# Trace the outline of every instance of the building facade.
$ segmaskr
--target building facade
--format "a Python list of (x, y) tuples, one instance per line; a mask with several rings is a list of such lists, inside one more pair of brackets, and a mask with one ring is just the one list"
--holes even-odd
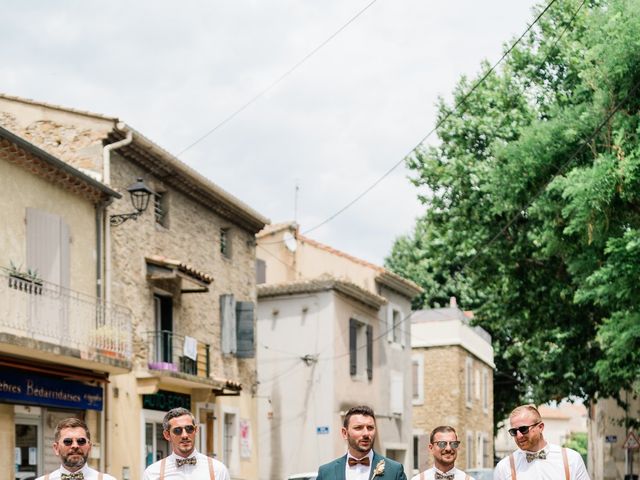
[[(82, 417), (89, 425), (95, 445), (90, 462), (95, 467), (104, 466), (107, 385), (112, 376), (132, 371), (130, 311), (121, 305), (104, 302), (97, 289), (101, 245), (98, 225), (104, 217), (105, 206), (121, 195), (4, 128), (0, 128), (0, 252), (0, 435), (6, 448), (0, 452), (0, 478), (15, 478), (19, 471), (22, 478), (35, 477), (60, 466), (51, 448), (54, 428), (60, 419), (70, 416)], [(117, 332), (105, 344), (97, 333), (103, 328)]]
[(319, 465), (345, 453), (346, 447), (339, 433), (344, 413), (352, 406), (365, 403), (373, 408), (377, 417), (378, 436), (374, 449), (409, 466), (411, 441), (410, 331), (408, 321), (411, 310), (411, 299), (421, 291), (418, 286), (384, 269), (319, 243), (300, 234), (295, 222), (268, 227), (258, 235), (258, 275), (263, 283), (258, 286), (258, 320), (259, 440), (263, 449), (260, 467), (260, 479), (285, 478), (292, 474), (316, 470)]
[[(104, 301), (126, 305), (130, 312), (132, 348), (130, 358), (132, 371), (111, 377), (106, 393), (105, 448), (105, 469), (118, 477), (141, 478), (143, 468), (167, 454), (168, 446), (162, 435), (161, 420), (168, 409), (180, 405), (192, 410), (200, 427), (198, 450), (222, 460), (229, 468), (232, 478), (251, 478), (257, 475), (257, 406), (253, 395), (256, 387), (255, 334), (255, 235), (268, 220), (178, 160), (136, 130), (114, 118), (6, 96), (0, 98), (0, 111), (6, 127), (27, 137), (123, 196), (106, 208), (105, 221), (101, 226), (104, 245), (100, 287)], [(133, 208), (126, 189), (140, 178), (152, 192), (148, 208), (142, 214)], [(104, 337), (110, 337), (114, 332), (105, 330)]]
[(428, 453), (429, 435), (434, 428), (441, 425), (449, 425), (455, 428), (461, 443), (456, 464), (460, 468), (492, 468), (494, 464), (493, 445), (493, 351), (489, 334), (479, 327), (472, 327), (469, 322), (471, 313), (460, 311), (453, 298), (450, 308), (443, 308), (415, 311), (411, 318), (413, 406), (413, 468), (415, 472), (422, 471), (432, 464), (433, 460)]

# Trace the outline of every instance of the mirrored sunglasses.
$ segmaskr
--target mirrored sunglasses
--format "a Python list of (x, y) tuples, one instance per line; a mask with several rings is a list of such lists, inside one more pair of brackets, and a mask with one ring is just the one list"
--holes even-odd
[(531, 428), (541, 423), (542, 422), (537, 422), (533, 424), (526, 426), (521, 426), (516, 428), (512, 428), (508, 430), (509, 435), (513, 437), (515, 437), (517, 433), (518, 432), (519, 432), (523, 435), (525, 435), (529, 433), (530, 428)]
[(448, 441), (450, 442), (444, 441), (443, 441), (432, 442), (439, 447), (438, 448), (442, 449), (446, 448), (447, 444), (453, 449), (457, 449), (460, 445), (460, 441)]
[(193, 434), (196, 428), (194, 425), (188, 425), (184, 427), (175, 427), (171, 429), (171, 432), (175, 435), (182, 435), (183, 429), (188, 434)]
[(62, 443), (67, 447), (72, 445), (74, 441), (76, 442), (78, 446), (85, 446), (88, 442), (87, 438), (82, 437), (74, 439), (68, 438), (63, 438)]

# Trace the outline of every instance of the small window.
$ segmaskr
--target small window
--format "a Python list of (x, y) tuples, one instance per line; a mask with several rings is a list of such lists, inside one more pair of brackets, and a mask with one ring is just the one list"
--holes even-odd
[(405, 334), (403, 326), (403, 317), (402, 313), (399, 309), (389, 306), (388, 313), (388, 319), (387, 321), (388, 325), (387, 338), (389, 342), (395, 343), (404, 346), (405, 344)]
[(230, 228), (220, 228), (220, 252), (223, 256), (227, 258), (231, 258), (231, 249), (230, 232)]
[(422, 354), (417, 354), (412, 357), (412, 405), (424, 405), (424, 358)]
[(466, 434), (466, 446), (465, 444), (466, 453), (465, 457), (466, 463), (466, 469), (472, 468), (473, 464), (472, 460), (473, 456), (473, 441), (474, 437), (472, 432), (468, 431)]
[(372, 327), (354, 319), (350, 319), (349, 326), (350, 365), (350, 374), (355, 377), (364, 377), (366, 371), (367, 378), (371, 381), (373, 370), (372, 358), (373, 349), (373, 336)]
[(166, 228), (169, 226), (168, 221), (169, 218), (168, 213), (168, 196), (166, 192), (155, 192), (154, 195), (154, 211), (156, 223)]
[(465, 364), (465, 390), (466, 406), (470, 409), (472, 405), (473, 387), (473, 363), (471, 357), (467, 357)]
[(483, 389), (482, 399), (483, 409), (484, 413), (488, 413), (489, 405), (489, 371), (485, 368), (483, 369), (482, 384), (482, 391)]

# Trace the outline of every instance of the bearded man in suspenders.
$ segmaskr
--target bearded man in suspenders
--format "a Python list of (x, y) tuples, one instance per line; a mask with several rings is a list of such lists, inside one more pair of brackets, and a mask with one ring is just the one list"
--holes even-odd
[(513, 438), (519, 449), (500, 461), (494, 472), (494, 480), (590, 480), (583, 460), (579, 453), (571, 449), (548, 443), (543, 438), (544, 424), (537, 408), (533, 405), (522, 405), (512, 411), (509, 418), (511, 427), (508, 431)]
[(110, 475), (101, 473), (91, 468), (87, 465), (87, 461), (91, 448), (90, 432), (85, 422), (74, 417), (61, 420), (56, 427), (54, 434), (54, 439), (53, 448), (56, 455), (61, 458), (61, 464), (60, 468), (50, 473), (38, 478), (38, 480), (116, 480)]
[(189, 410), (182, 408), (174, 408), (167, 413), (163, 420), (163, 436), (171, 444), (172, 452), (169, 456), (158, 461), (146, 468), (144, 473), (143, 480), (174, 480), (178, 479), (201, 480), (230, 480), (230, 475), (225, 465), (219, 461), (198, 452), (195, 447), (195, 437), (198, 430), (193, 414)]
[(430, 443), (428, 447), (434, 459), (434, 465), (430, 468), (413, 477), (411, 480), (475, 480), (461, 470), (454, 466), (457, 456), (457, 452), (460, 445), (460, 441), (458, 441), (457, 434), (454, 428), (450, 426), (438, 426), (430, 433)]

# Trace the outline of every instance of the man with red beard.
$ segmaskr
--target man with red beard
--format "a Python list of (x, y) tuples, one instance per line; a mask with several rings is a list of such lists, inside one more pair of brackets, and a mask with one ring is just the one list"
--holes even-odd
[(439, 426), (432, 431), (430, 437), (430, 443), (428, 447), (434, 459), (434, 466), (413, 477), (412, 480), (475, 480), (461, 470), (454, 467), (457, 456), (457, 452), (460, 445), (455, 429), (450, 426)]
[(163, 419), (163, 436), (170, 443), (172, 450), (171, 455), (158, 461), (146, 468), (143, 478), (145, 480), (170, 480), (174, 479), (207, 480), (230, 480), (230, 475), (225, 465), (219, 461), (198, 452), (195, 447), (195, 437), (198, 430), (194, 417), (189, 410), (180, 407), (170, 410)]
[(91, 449), (90, 432), (85, 422), (77, 418), (71, 417), (60, 421), (57, 426), (54, 432), (54, 439), (53, 448), (56, 455), (60, 457), (62, 463), (60, 468), (49, 474), (42, 476), (37, 480), (116, 480), (111, 476), (97, 471), (91, 468), (87, 464), (87, 460)]
[(522, 405), (512, 411), (509, 418), (511, 428), (507, 431), (514, 439), (518, 449), (507, 457), (499, 462), (494, 472), (494, 480), (590, 480), (582, 458), (579, 453), (571, 449), (547, 443), (543, 436), (544, 424), (537, 408), (533, 405)]
[(376, 425), (374, 411), (366, 406), (359, 406), (349, 409), (344, 418), (341, 431), (343, 439), (347, 441), (347, 454), (331, 462), (321, 466), (319, 470), (317, 480), (407, 480), (402, 464), (382, 456), (372, 451), (376, 435)]

